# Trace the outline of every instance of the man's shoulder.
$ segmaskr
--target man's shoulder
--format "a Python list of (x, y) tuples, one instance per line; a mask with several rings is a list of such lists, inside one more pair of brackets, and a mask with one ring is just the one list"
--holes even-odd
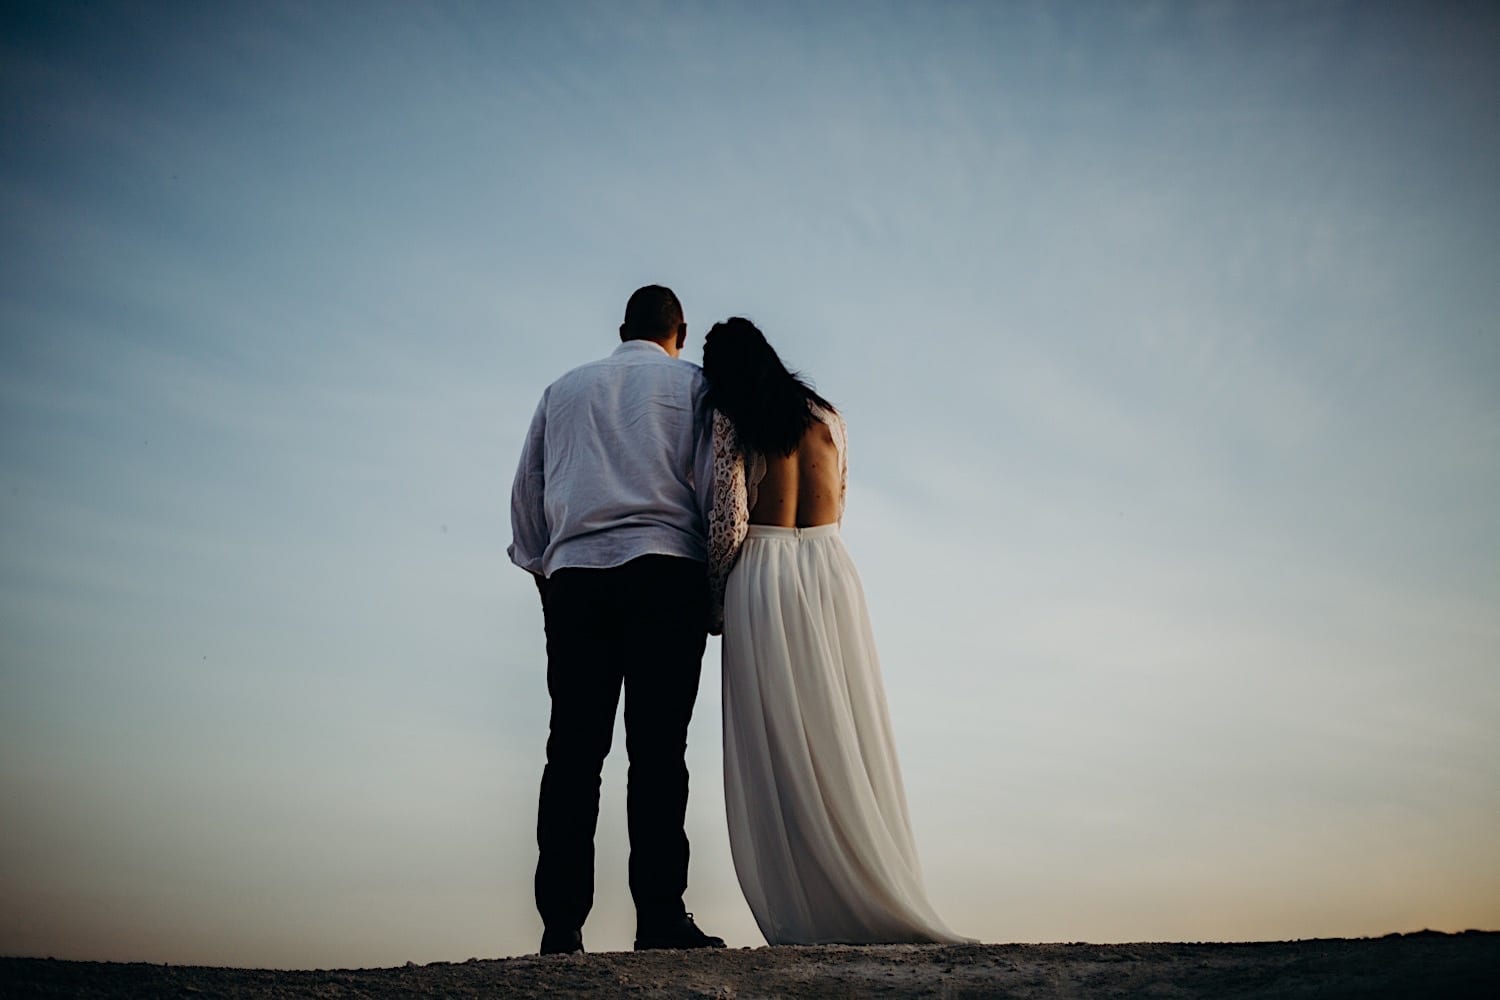
[(571, 384), (578, 384), (596, 379), (607, 374), (609, 370), (609, 357), (604, 357), (586, 362), (568, 370), (554, 380), (546, 389), (549, 394), (561, 388), (565, 388)]
[(596, 381), (621, 377), (624, 369), (646, 367), (659, 371), (670, 372), (695, 385), (702, 384), (704, 377), (701, 367), (693, 362), (663, 354), (652, 354), (642, 353), (627, 355), (613, 354), (584, 363), (564, 373), (549, 386), (549, 391), (568, 386), (581, 386)]

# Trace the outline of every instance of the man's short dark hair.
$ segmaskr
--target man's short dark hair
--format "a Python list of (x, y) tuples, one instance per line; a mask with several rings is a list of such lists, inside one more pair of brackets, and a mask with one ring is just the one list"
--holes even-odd
[(622, 341), (642, 339), (660, 341), (676, 335), (684, 320), (681, 304), (674, 292), (665, 286), (649, 285), (637, 289), (627, 302), (624, 321), (620, 331)]

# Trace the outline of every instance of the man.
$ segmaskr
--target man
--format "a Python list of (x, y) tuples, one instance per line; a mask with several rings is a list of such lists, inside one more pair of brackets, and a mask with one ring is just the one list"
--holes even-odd
[(628, 776), (629, 882), (637, 913), (636, 949), (724, 947), (724, 940), (704, 934), (683, 907), (690, 849), (684, 829), (687, 795), (686, 734), (697, 692), (708, 619), (704, 503), (711, 485), (710, 431), (702, 370), (679, 357), (687, 332), (679, 300), (670, 289), (655, 284), (638, 289), (628, 300), (618, 348), (608, 357), (572, 370), (546, 389), (533, 418), (513, 485), (511, 560), (535, 575), (544, 608), (551, 714), (538, 814), (539, 860), (535, 880), (536, 902), (544, 923), (541, 954), (582, 951), (581, 928), (593, 902), (594, 844), (602, 766), (610, 746), (622, 684), (624, 689)]

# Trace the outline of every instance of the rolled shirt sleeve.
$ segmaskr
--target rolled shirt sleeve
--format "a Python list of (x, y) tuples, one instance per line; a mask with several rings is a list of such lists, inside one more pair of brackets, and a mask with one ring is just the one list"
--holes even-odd
[(543, 576), (543, 558), (550, 540), (544, 506), (546, 409), (548, 396), (544, 393), (531, 422), (522, 450), (512, 487), (511, 510), (512, 542), (507, 551), (515, 564), (539, 577)]

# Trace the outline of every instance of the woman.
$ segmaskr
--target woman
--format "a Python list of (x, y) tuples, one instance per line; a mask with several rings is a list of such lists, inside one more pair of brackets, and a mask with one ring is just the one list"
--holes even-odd
[(755, 325), (735, 317), (713, 327), (705, 339), (704, 364), (714, 416), (715, 487), (710, 524), (710, 570), (723, 636), (724, 767), (731, 848), (740, 883), (761, 930), (770, 944), (964, 942), (944, 925), (925, 899), (873, 639), (859, 579), (838, 534), (846, 486), (845, 424), (836, 410), (784, 366)]

